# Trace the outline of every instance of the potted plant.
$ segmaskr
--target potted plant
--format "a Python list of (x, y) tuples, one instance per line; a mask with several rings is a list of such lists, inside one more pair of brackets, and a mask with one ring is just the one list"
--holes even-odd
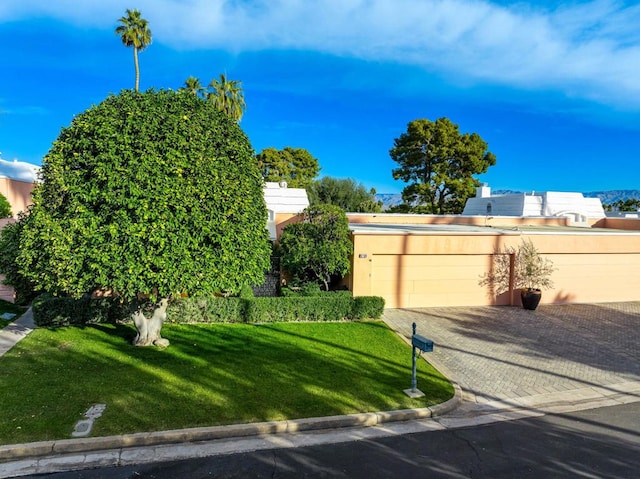
[(492, 271), (483, 275), (480, 281), (480, 285), (488, 285), (494, 293), (498, 294), (508, 291), (512, 288), (520, 290), (523, 308), (531, 310), (535, 310), (541, 300), (541, 289), (549, 289), (553, 287), (551, 276), (554, 270), (553, 262), (540, 254), (531, 240), (523, 240), (518, 248), (511, 247), (494, 255), (494, 261)]

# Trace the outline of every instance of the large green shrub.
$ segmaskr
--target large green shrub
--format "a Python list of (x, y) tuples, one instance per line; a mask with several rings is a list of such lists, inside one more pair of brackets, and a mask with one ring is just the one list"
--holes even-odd
[(202, 99), (184, 92), (150, 91), (143, 93), (124, 91), (75, 117), (70, 127), (64, 129), (43, 162), (41, 183), (34, 190), (34, 206), (22, 237), (20, 261), (24, 273), (44, 290), (68, 293), (77, 297), (97, 287), (111, 288), (129, 301), (141, 293), (155, 293), (162, 298), (177, 292), (206, 294), (224, 290), (237, 291), (246, 283), (259, 283), (269, 266), (269, 246), (261, 176), (248, 139), (239, 126)]
[[(18, 261), (22, 273), (42, 290), (78, 297), (97, 288), (112, 290), (126, 302), (136, 304), (141, 295), (150, 295), (151, 299), (165, 298), (185, 292), (191, 295), (206, 295), (221, 291), (238, 293), (244, 284), (259, 284), (269, 266), (270, 249), (266, 227), (267, 212), (263, 196), (263, 182), (249, 140), (237, 124), (204, 100), (186, 92), (150, 91), (142, 93), (124, 91), (76, 116), (70, 126), (64, 129), (43, 161), (42, 182), (34, 190), (34, 205), (21, 237)], [(145, 321), (140, 306), (132, 316), (137, 326)], [(159, 327), (155, 337), (140, 338), (139, 344), (152, 344), (159, 338)]]
[(303, 211), (303, 222), (289, 224), (283, 230), (279, 243), (282, 256), (282, 265), (295, 281), (302, 283), (315, 282), (323, 285), (324, 289), (328, 291), (332, 276), (345, 276), (350, 270), (350, 256), (353, 250), (346, 214), (340, 207), (326, 204), (311, 205)]

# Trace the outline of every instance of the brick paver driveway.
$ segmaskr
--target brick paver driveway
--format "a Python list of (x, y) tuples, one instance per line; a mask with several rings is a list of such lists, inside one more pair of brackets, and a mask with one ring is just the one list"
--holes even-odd
[(411, 323), (417, 323), (417, 333), (435, 340), (434, 352), (426, 354), (441, 371), (457, 383), (479, 403), (551, 393), (566, 393), (587, 387), (604, 389), (613, 393), (629, 391), (629, 384), (640, 385), (640, 302), (621, 303), (542, 305), (534, 312), (515, 307), (463, 307), (408, 309), (386, 309), (384, 315), (384, 321), (407, 338), (411, 335)]

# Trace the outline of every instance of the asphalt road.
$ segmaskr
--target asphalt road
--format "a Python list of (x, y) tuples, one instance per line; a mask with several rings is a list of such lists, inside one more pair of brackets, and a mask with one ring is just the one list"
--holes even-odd
[(56, 479), (90, 479), (113, 478), (117, 479), (220, 478), (408, 478), (568, 478), (640, 478), (640, 402), (625, 405), (491, 424), (470, 428), (446, 430), (319, 446), (279, 449), (173, 462), (24, 477)]

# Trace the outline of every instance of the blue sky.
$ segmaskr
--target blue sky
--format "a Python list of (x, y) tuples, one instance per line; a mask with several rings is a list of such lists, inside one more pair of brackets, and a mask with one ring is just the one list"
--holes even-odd
[(581, 191), (640, 188), (640, 6), (635, 2), (609, 0), (583, 1), (373, 0), (127, 0), (2, 0), (0, 7), (0, 157), (39, 164), (60, 132), (77, 113), (134, 84), (133, 54), (113, 32), (126, 8), (139, 9), (150, 25), (154, 42), (140, 54), (141, 88), (179, 88), (190, 75), (206, 84), (221, 73), (242, 82), (248, 107), (241, 124), (257, 152), (267, 147), (305, 147), (319, 160), (322, 175), (353, 178), (382, 193), (399, 193), (406, 184), (392, 180), (391, 170), (396, 166), (387, 152), (412, 119), (448, 117), (464, 132), (476, 132), (487, 142), (498, 161), (481, 179), (495, 189)]

